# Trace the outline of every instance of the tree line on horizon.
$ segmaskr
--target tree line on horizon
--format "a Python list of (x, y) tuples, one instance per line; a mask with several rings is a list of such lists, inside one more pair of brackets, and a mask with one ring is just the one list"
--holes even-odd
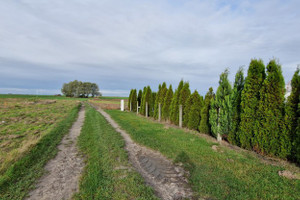
[(196, 90), (192, 93), (189, 88), (189, 83), (181, 80), (177, 88), (173, 91), (172, 85), (167, 86), (165, 82), (159, 85), (157, 92), (153, 92), (149, 86), (145, 87), (141, 90), (131, 89), (129, 97), (128, 106), (133, 112), (137, 112), (137, 106), (140, 106), (139, 114), (146, 115), (146, 101), (148, 104), (148, 116), (158, 119), (158, 108), (161, 103), (161, 119), (179, 125), (179, 105), (182, 105), (183, 127), (198, 131), (220, 139), (223, 139), (234, 145), (263, 154), (290, 160), (300, 164), (300, 83), (299, 66), (294, 74), (291, 82), (292, 90), (289, 97), (285, 100), (285, 82), (282, 74), (281, 65), (275, 60), (271, 60), (266, 67), (261, 59), (252, 59), (249, 65), (247, 77), (244, 77), (243, 67), (239, 69), (236, 74), (233, 87), (228, 79), (229, 70), (227, 68), (220, 76), (219, 85), (215, 94), (212, 89), (214, 88), (210, 87), (204, 98)]
[(96, 83), (84, 82), (83, 82), (76, 80), (72, 81), (68, 82), (70, 83), (64, 83), (62, 87), (61, 92), (67, 97), (87, 98), (90, 96), (93, 97), (97, 96), (101, 96), (101, 93), (99, 92), (99, 88), (97, 84)]

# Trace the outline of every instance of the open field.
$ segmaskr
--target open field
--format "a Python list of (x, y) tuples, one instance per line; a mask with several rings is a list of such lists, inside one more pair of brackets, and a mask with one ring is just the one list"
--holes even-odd
[(142, 177), (136, 172), (132, 168), (128, 161), (128, 156), (124, 148), (125, 143), (121, 136), (110, 126), (103, 116), (88, 105), (86, 107), (86, 116), (85, 123), (82, 129), (81, 135), (79, 137), (79, 146), (82, 152), (85, 154), (87, 163), (81, 180), (79, 193), (75, 195), (75, 199), (130, 199), (142, 199), (146, 200), (157, 199), (154, 195), (152, 189), (144, 184)]
[(299, 175), (299, 168), (291, 164), (269, 163), (260, 159), (252, 153), (242, 150), (236, 150), (221, 146), (217, 143), (187, 132), (183, 130), (163, 125), (135, 115), (134, 113), (122, 112), (115, 110), (106, 110), (131, 136), (138, 143), (159, 151), (167, 157), (178, 163), (182, 163), (186, 170), (190, 172), (189, 180), (192, 187), (199, 197), (203, 197), (211, 199), (299, 199), (300, 193), (300, 180), (291, 180), (278, 175), (279, 171), (287, 169)]
[(20, 98), (16, 99), (6, 98), (2, 98), (0, 102), (0, 152), (1, 167), (0, 175), (0, 199), (22, 199), (27, 194), (33, 183), (43, 172), (43, 167), (48, 160), (55, 155), (57, 151), (56, 146), (61, 141), (62, 137), (69, 129), (77, 115), (78, 109), (78, 101), (68, 101), (62, 100), (58, 101), (50, 100), (39, 100), (35, 99), (34, 101), (30, 98)]
[(107, 96), (102, 96), (98, 98), (100, 99), (104, 99), (102, 100), (107, 99), (115, 99), (122, 100), (120, 99), (128, 100), (128, 96), (126, 97), (121, 97)]
[[(103, 98), (99, 99), (94, 98), (96, 99), (90, 99), (89, 102), (93, 103), (93, 104), (102, 108), (103, 109), (113, 109), (115, 110), (120, 109), (120, 99), (107, 98), (101, 99)], [(128, 109), (127, 103), (128, 105), (128, 100), (126, 99), (124, 99), (124, 103), (125, 109)]]
[[(27, 99), (31, 98), (46, 99), (55, 99), (76, 100), (83, 100), (92, 99), (94, 98), (75, 98), (63, 96), (47, 95), (32, 95), (14, 94), (0, 94), (0, 98), (23, 98)], [(116, 97), (106, 96), (102, 96), (100, 97), (95, 97), (94, 99), (107, 100), (119, 100), (123, 99), (126, 100), (129, 98), (127, 97)]]
[(0, 174), (13, 162), (14, 162), (25, 153), (33, 146), (46, 134), (52, 129), (54, 125), (66, 117), (75, 105), (77, 103), (73, 101), (51, 101), (47, 100), (33, 101), (30, 99), (14, 99), (7, 98), (3, 99), (0, 99), (0, 151), (1, 149), (0, 158)]

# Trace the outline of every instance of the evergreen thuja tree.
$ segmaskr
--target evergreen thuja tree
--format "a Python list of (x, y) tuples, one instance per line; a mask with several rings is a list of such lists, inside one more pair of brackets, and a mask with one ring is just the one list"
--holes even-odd
[(142, 90), (139, 90), (138, 94), (137, 101), (139, 105), (140, 106), (141, 106), (142, 94)]
[(132, 102), (131, 98), (132, 98), (133, 89), (131, 89), (130, 92), (128, 100), (128, 108), (130, 111), (131, 100)]
[(260, 152), (278, 156), (284, 158), (288, 156), (291, 150), (291, 143), (287, 133), (284, 129), (284, 122), (283, 118), (284, 108), (284, 95), (285, 87), (284, 80), (282, 74), (281, 67), (275, 60), (271, 60), (267, 66), (267, 76), (263, 83), (262, 87), (260, 91), (260, 97), (258, 113), (258, 121), (255, 132), (254, 149), (260, 151)]
[(290, 95), (287, 99), (285, 117), (286, 131), (288, 135), (289, 135), (292, 142), (291, 159), (296, 160), (299, 164), (300, 162), (300, 135), (296, 133), (300, 131), (296, 129), (298, 125), (299, 127), (299, 117), (300, 117), (298, 108), (300, 95), (300, 76), (299, 71), (299, 67), (294, 74), (291, 82), (292, 90)]
[(145, 100), (146, 96), (147, 87), (144, 87), (143, 90), (141, 101), (141, 103), (140, 114), (145, 115), (145, 111), (146, 99)]
[(190, 110), (188, 114), (186, 114), (189, 120), (188, 121), (187, 127), (190, 129), (198, 130), (198, 129), (200, 122), (201, 116), (200, 116), (203, 105), (203, 98), (196, 90), (191, 96), (193, 97), (192, 104), (190, 108)]
[(155, 102), (155, 101), (157, 94), (156, 92), (152, 92), (151, 95), (151, 97), (149, 103), (149, 116), (154, 117)]
[(135, 88), (132, 93), (131, 100), (132, 107), (132, 111), (135, 112), (137, 111), (137, 92)]
[(189, 114), (193, 103), (194, 97), (193, 95), (194, 93), (193, 94), (189, 96), (185, 103), (184, 112), (186, 116), (186, 117), (183, 118), (183, 127), (188, 127), (189, 118)]
[(227, 68), (220, 76), (219, 85), (219, 86), (217, 90), (215, 98), (211, 103), (211, 109), (209, 113), (210, 117), (209, 120), (211, 127), (212, 132), (215, 137), (219, 140), (221, 140), (222, 136), (222, 135), (226, 135), (228, 134), (230, 129), (231, 129), (231, 115), (232, 111), (231, 100), (230, 98), (232, 90), (231, 86), (228, 79), (228, 74), (229, 72)]
[(232, 101), (232, 127), (230, 131), (229, 130), (228, 141), (231, 143), (236, 145), (240, 145), (238, 135), (238, 131), (240, 123), (241, 117), (240, 119), (241, 109), (241, 97), (244, 86), (244, 77), (243, 68), (240, 68), (236, 74), (235, 79), (234, 86), (231, 99)]
[(161, 115), (162, 113), (162, 109), (165, 103), (165, 98), (167, 94), (168, 90), (166, 83), (164, 82), (162, 85), (162, 90), (160, 96), (160, 102), (158, 103), (161, 103)]
[(211, 87), (210, 86), (209, 90), (206, 95), (205, 98), (203, 107), (201, 111), (201, 119), (199, 127), (199, 131), (202, 133), (211, 134), (211, 127), (209, 121), (209, 114), (211, 103), (211, 102), (214, 98), (213, 88)]
[(300, 97), (299, 95), (298, 111), (298, 115), (297, 126), (295, 136), (295, 138), (293, 142), (293, 149), (294, 157), (297, 163), (300, 164), (300, 116), (299, 118), (300, 114)]
[(250, 63), (248, 70), (247, 76), (245, 80), (244, 88), (242, 92), (241, 101), (241, 117), (240, 128), (238, 132), (238, 136), (241, 147), (248, 149), (252, 149), (254, 136), (254, 128), (256, 125), (256, 121), (258, 117), (257, 113), (260, 97), (260, 88), (261, 88), (266, 75), (265, 74), (265, 67), (262, 60), (253, 59)]
[(158, 104), (160, 100), (160, 95), (162, 91), (162, 86), (160, 83), (159, 86), (155, 100), (154, 111), (154, 118), (157, 119), (158, 117)]
[(154, 115), (155, 119), (157, 119), (159, 114), (158, 115), (159, 108), (159, 104), (161, 104), (161, 109), (162, 109), (164, 101), (164, 99), (168, 90), (167, 87), (166, 83), (164, 81), (162, 85), (161, 85), (159, 90), (156, 96), (155, 104), (155, 108)]
[[(184, 119), (189, 116), (184, 116), (186, 115), (185, 111), (186, 102), (191, 94), (191, 92), (189, 88), (189, 83), (187, 82), (185, 82), (181, 91), (180, 90), (179, 105), (182, 105), (182, 119)], [(177, 126), (179, 123), (179, 115), (178, 113), (178, 118), (177, 116), (178, 121), (176, 121)], [(189, 112), (188, 110), (187, 113)], [(179, 110), (178, 112), (179, 113)]]
[(172, 100), (173, 96), (173, 92), (172, 85), (170, 85), (165, 97), (163, 106), (162, 107), (162, 117), (164, 120), (168, 120), (170, 116), (170, 107)]
[(153, 97), (152, 92), (150, 86), (147, 86), (145, 94), (145, 116), (146, 114), (146, 106), (148, 103), (148, 116), (150, 116), (152, 105)]
[(179, 118), (179, 99), (181, 92), (182, 89), (184, 84), (183, 80), (181, 80), (179, 84), (177, 89), (175, 91), (175, 95), (174, 93), (173, 97), (170, 110), (171, 111), (170, 115), (170, 119), (172, 123), (177, 124), (178, 124)]

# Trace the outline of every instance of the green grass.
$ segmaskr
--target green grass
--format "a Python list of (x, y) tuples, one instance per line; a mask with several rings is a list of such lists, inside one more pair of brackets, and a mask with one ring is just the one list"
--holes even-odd
[(152, 189), (145, 185), (141, 176), (133, 170), (122, 169), (118, 169), (118, 167), (124, 167), (130, 169), (130, 165), (128, 162), (128, 156), (124, 148), (125, 143), (119, 133), (116, 132), (107, 122), (103, 116), (91, 107), (87, 105), (85, 122), (78, 140), (78, 144), (81, 150), (86, 156), (86, 164), (80, 184), (80, 191), (75, 195), (75, 199), (113, 199), (117, 200), (128, 199), (142, 199), (146, 200), (157, 199), (154, 195)]
[(80, 106), (75, 106), (69, 113), (62, 121), (53, 127), (53, 129), (39, 140), (37, 144), (33, 147), (27, 153), (8, 168), (4, 174), (0, 176), (0, 199), (2, 200), (11, 199), (15, 200), (19, 199), (23, 199), (34, 186), (35, 181), (44, 173), (44, 167), (48, 160), (49, 160), (55, 156), (57, 152), (57, 146), (60, 142), (64, 135), (69, 132), (69, 130), (73, 123), (76, 119), (78, 112)]
[(56, 101), (56, 103), (44, 104), (45, 100), (40, 100), (36, 104), (28, 98), (20, 98), (16, 99), (8, 98), (0, 98), (0, 177), (10, 165), (15, 162), (21, 157), (45, 135), (52, 130), (55, 125), (67, 116), (77, 103), (76, 101), (70, 101), (64, 100)]
[(205, 197), (213, 199), (300, 199), (300, 180), (290, 180), (284, 177), (278, 176), (278, 171), (285, 168), (262, 163), (262, 161), (248, 152), (237, 152), (225, 147), (219, 146), (220, 152), (216, 152), (212, 150), (211, 146), (216, 144), (209, 142), (205, 139), (176, 128), (164, 128), (164, 125), (140, 117), (132, 113), (115, 110), (106, 110), (119, 124), (124, 129), (131, 135), (132, 139), (141, 144), (157, 150), (175, 162), (180, 162), (184, 164), (185, 169), (190, 171), (189, 181), (194, 191), (201, 197)]

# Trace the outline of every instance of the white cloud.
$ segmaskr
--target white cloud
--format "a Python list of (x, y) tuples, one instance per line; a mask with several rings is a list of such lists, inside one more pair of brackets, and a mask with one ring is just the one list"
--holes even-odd
[(48, 90), (58, 89), (62, 83), (75, 79), (97, 82), (101, 88), (118, 92), (127, 91), (131, 88), (141, 88), (149, 83), (155, 90), (159, 82), (165, 81), (172, 83), (174, 89), (181, 78), (189, 81), (192, 89), (197, 89), (204, 95), (209, 86), (217, 86), (218, 75), (227, 67), (231, 68), (231, 78), (240, 65), (248, 66), (251, 58), (262, 58), (266, 63), (271, 58), (276, 57), (280, 59), (282, 65), (285, 78), (290, 79), (300, 60), (298, 55), (300, 51), (300, 14), (298, 10), (300, 2), (296, 0), (282, 1), (278, 0), (250, 1), (237, 1), (159, 0), (148, 1), (142, 0), (57, 0), (50, 1), (42, 0), (0, 1), (0, 19), (6, 19), (0, 21), (0, 86), (8, 88), (23, 88), (34, 89), (42, 87)]

